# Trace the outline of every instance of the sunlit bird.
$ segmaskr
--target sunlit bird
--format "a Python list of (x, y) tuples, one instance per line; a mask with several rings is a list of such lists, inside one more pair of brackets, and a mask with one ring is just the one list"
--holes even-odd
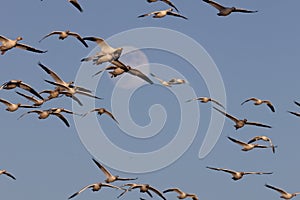
[(120, 178), (122, 177), (112, 175), (106, 168), (94, 159), (93, 160), (94, 162), (97, 166), (104, 174), (106, 177), (105, 182), (107, 183), (111, 183), (115, 181), (126, 181), (135, 180), (138, 178)]
[(91, 188), (91, 189), (93, 192), (98, 191), (103, 187), (108, 187), (117, 189), (121, 190), (125, 190), (121, 188), (120, 187), (105, 183), (103, 183), (99, 182), (101, 183), (96, 183), (88, 185), (83, 188), (79, 191), (75, 193), (69, 197), (67, 198), (70, 199), (76, 196), (81, 193), (87, 189)]
[(153, 197), (151, 193), (149, 192), (152, 191), (162, 198), (162, 199), (166, 200), (166, 199), (161, 192), (148, 184), (141, 184), (131, 183), (127, 183), (129, 184), (125, 184), (121, 187), (128, 186), (130, 187), (127, 189), (118, 196), (118, 198), (125, 194), (125, 193), (134, 189), (139, 188), (141, 193), (146, 193), (151, 197)]
[(19, 103), (15, 104), (8, 101), (4, 99), (0, 98), (0, 102), (7, 106), (6, 110), (10, 112), (14, 112), (15, 111), (19, 109), (17, 108), (36, 108), (36, 106), (26, 105)]
[(58, 118), (62, 120), (67, 127), (70, 127), (69, 122), (67, 120), (62, 114), (53, 112), (50, 110), (31, 110), (33, 111), (29, 111), (21, 115), (18, 119), (20, 119), (26, 115), (32, 113), (36, 113), (40, 116), (37, 118), (41, 119), (45, 119), (49, 117), (51, 115), (57, 116)]
[(254, 105), (258, 105), (265, 104), (270, 108), (272, 112), (275, 112), (275, 109), (271, 102), (272, 101), (267, 100), (263, 100), (253, 97), (251, 98), (250, 98), (242, 102), (241, 105), (242, 105), (247, 102), (252, 101), (254, 101)]
[(209, 169), (219, 171), (223, 171), (231, 174), (232, 175), (232, 179), (234, 180), (238, 180), (242, 178), (244, 175), (253, 174), (261, 175), (266, 174), (273, 174), (273, 172), (241, 172), (228, 169), (222, 168), (206, 167)]
[(248, 141), (248, 144), (252, 143), (256, 141), (262, 140), (263, 141), (269, 142), (270, 145), (272, 149), (273, 153), (275, 153), (275, 147), (272, 142), (272, 141), (269, 137), (265, 136), (255, 136), (255, 137)]
[(287, 200), (292, 198), (298, 195), (299, 193), (300, 195), (300, 192), (293, 193), (289, 193), (284, 190), (280, 188), (275, 187), (267, 184), (265, 184), (265, 186), (278, 192), (282, 194), (281, 195), (280, 197), (284, 199), (288, 199)]
[(83, 117), (92, 112), (97, 112), (97, 115), (98, 113), (101, 117), (102, 114), (105, 114), (112, 118), (118, 125), (119, 123), (115, 118), (112, 113), (108, 111), (104, 108), (96, 108), (84, 114)]
[(177, 197), (179, 199), (192, 198), (194, 200), (198, 200), (198, 198), (196, 194), (192, 194), (183, 192), (183, 191), (178, 188), (169, 188), (171, 189), (164, 190), (163, 193), (171, 192), (175, 192), (179, 194)]
[(247, 9), (245, 9), (233, 7), (227, 7), (223, 6), (218, 3), (215, 2), (211, 0), (202, 0), (205, 2), (216, 8), (218, 10), (219, 10), (218, 16), (227, 16), (233, 12), (251, 13), (255, 13), (259, 11), (245, 10)]
[(3, 89), (9, 90), (18, 87), (31, 93), (38, 97), (38, 98), (43, 99), (43, 97), (35, 90), (29, 85), (25, 83), (21, 80), (11, 80), (9, 81), (4, 83), (0, 88), (0, 90)]
[(47, 100), (43, 99), (37, 99), (32, 96), (29, 96), (19, 92), (15, 92), (19, 95), (22, 96), (28, 100), (34, 103), (33, 106), (40, 106)]
[(59, 39), (62, 40), (66, 39), (68, 36), (72, 36), (76, 38), (86, 47), (88, 47), (87, 43), (83, 40), (83, 39), (78, 33), (72, 32), (69, 30), (65, 30), (67, 31), (54, 31), (44, 36), (39, 42), (40, 42), (46, 38), (53, 35), (59, 35)]
[(99, 65), (106, 62), (110, 62), (116, 60), (118, 60), (122, 53), (123, 49), (124, 48), (118, 47), (120, 48), (114, 48), (107, 44), (104, 39), (97, 37), (84, 37), (83, 40), (87, 40), (89, 41), (96, 42), (101, 49), (101, 51), (92, 56), (81, 59), (81, 62), (86, 61), (93, 61), (93, 64), (98, 65)]
[(171, 84), (167, 81), (164, 80), (160, 78), (156, 75), (152, 73), (149, 74), (156, 79), (163, 85), (169, 87), (171, 87)]
[(140, 15), (137, 17), (139, 18), (148, 16), (153, 15), (153, 18), (162, 18), (168, 15), (169, 15), (182, 18), (187, 20), (188, 18), (178, 13), (174, 12), (173, 13), (173, 8), (168, 8), (170, 9), (155, 11), (148, 13)]
[(219, 109), (215, 107), (212, 107), (215, 109), (219, 112), (226, 116), (228, 118), (235, 122), (234, 128), (235, 126), (236, 130), (245, 126), (246, 125), (252, 125), (262, 127), (268, 128), (272, 128), (271, 126), (256, 122), (250, 122), (246, 119), (238, 119)]
[(18, 37), (14, 40), (12, 40), (0, 35), (0, 42), (3, 44), (0, 47), (1, 55), (3, 55), (7, 52), (6, 51), (13, 49), (11, 48), (17, 48), (25, 50), (30, 51), (37, 53), (44, 53), (48, 51), (44, 51), (36, 49), (32, 47), (18, 42), (19, 41), (23, 39), (22, 37)]
[[(276, 146), (272, 145), (268, 146), (256, 144), (249, 143), (249, 144), (238, 140), (230, 137), (228, 137), (228, 139), (237, 144), (241, 145), (243, 147), (242, 150), (243, 151), (247, 151), (251, 150), (255, 148), (270, 148), (275, 149)], [(275, 151), (276, 150), (272, 151), (275, 152)]]
[(215, 100), (211, 98), (207, 97), (195, 97), (197, 98), (193, 98), (186, 101), (186, 102), (190, 102), (193, 101), (198, 100), (203, 103), (213, 102), (214, 103), (225, 109), (225, 108), (222, 104)]

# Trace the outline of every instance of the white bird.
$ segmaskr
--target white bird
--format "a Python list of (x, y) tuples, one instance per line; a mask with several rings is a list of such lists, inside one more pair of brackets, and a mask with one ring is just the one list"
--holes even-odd
[(169, 87), (171, 87), (171, 84), (169, 82), (162, 79), (155, 75), (156, 74), (150, 73), (150, 75), (156, 79), (163, 85)]
[(140, 15), (137, 17), (139, 18), (147, 16), (153, 15), (153, 18), (162, 18), (168, 15), (169, 15), (182, 18), (187, 20), (188, 18), (184, 16), (179, 14), (180, 13), (173, 12), (173, 8), (168, 8), (170, 9), (155, 11), (148, 13)]
[(195, 97), (197, 98), (193, 98), (186, 101), (187, 102), (195, 101), (196, 100), (201, 100), (199, 101), (203, 103), (212, 102), (216, 104), (225, 109), (225, 108), (222, 104), (215, 100), (211, 98), (207, 97)]
[(250, 122), (246, 119), (238, 119), (231, 115), (230, 115), (227, 113), (215, 107), (212, 108), (216, 109), (216, 110), (221, 113), (230, 119), (235, 122), (234, 128), (235, 126), (236, 130), (245, 126), (246, 125), (252, 125), (262, 127), (268, 128), (272, 128), (271, 126), (262, 124), (257, 122)]
[(121, 187), (125, 186), (129, 186), (130, 187), (123, 192), (116, 198), (118, 198), (125, 194), (127, 192), (132, 190), (133, 189), (139, 188), (141, 193), (146, 193), (151, 197), (153, 197), (151, 193), (149, 192), (152, 191), (162, 198), (162, 199), (166, 200), (166, 199), (161, 192), (148, 184), (141, 184), (131, 183), (127, 183), (129, 184), (125, 184)]
[(72, 36), (76, 38), (86, 47), (88, 47), (87, 43), (86, 43), (78, 33), (72, 32), (69, 30), (65, 30), (67, 31), (54, 31), (44, 36), (39, 42), (40, 42), (46, 38), (52, 35), (59, 35), (59, 39), (62, 40), (66, 39), (68, 36)]
[(120, 187), (109, 184), (103, 183), (93, 183), (95, 184), (91, 184), (86, 186), (79, 191), (75, 193), (69, 197), (67, 198), (70, 199), (76, 196), (87, 189), (91, 188), (93, 192), (98, 191), (103, 187), (109, 187), (122, 190), (125, 190), (121, 188)]
[(241, 105), (242, 105), (247, 102), (250, 101), (254, 101), (254, 105), (258, 105), (265, 104), (270, 108), (272, 112), (275, 112), (275, 109), (271, 102), (268, 100), (263, 100), (253, 97), (251, 98), (250, 98), (241, 103)]
[(255, 136), (255, 137), (248, 141), (248, 144), (252, 143), (256, 141), (261, 140), (269, 142), (269, 143), (272, 148), (273, 153), (275, 153), (275, 147), (272, 142), (270, 138), (266, 136)]
[(233, 12), (251, 13), (254, 13), (259, 11), (253, 11), (240, 8), (232, 7), (226, 7), (219, 4), (211, 0), (202, 0), (205, 2), (216, 8), (220, 12), (216, 15), (221, 16), (227, 16)]
[[(275, 149), (276, 146), (273, 145), (269, 146), (261, 145), (257, 144), (247, 143), (240, 141), (230, 137), (228, 137), (228, 139), (237, 144), (241, 145), (243, 147), (242, 150), (243, 151), (247, 151), (251, 150), (255, 148), (270, 148)], [(275, 150), (272, 151), (275, 152)]]
[(97, 115), (98, 113), (101, 117), (102, 114), (105, 114), (112, 118), (118, 125), (119, 123), (115, 118), (112, 113), (108, 111), (104, 108), (96, 108), (84, 114), (83, 117), (87, 115), (89, 113), (93, 112), (97, 112)]
[(36, 106), (26, 105), (19, 103), (15, 104), (8, 101), (4, 99), (0, 98), (0, 102), (6, 105), (7, 106), (6, 110), (10, 112), (14, 112), (15, 111), (19, 109), (17, 108), (36, 108)]
[(282, 194), (281, 195), (280, 197), (287, 200), (292, 198), (298, 195), (299, 193), (300, 195), (300, 192), (293, 193), (289, 193), (284, 190), (280, 188), (275, 187), (267, 184), (265, 184), (265, 186), (278, 192)]
[(106, 181), (106, 183), (110, 183), (116, 181), (124, 181), (135, 180), (138, 178), (120, 178), (122, 177), (112, 175), (106, 168), (94, 159), (93, 160), (94, 162), (97, 166), (104, 174), (106, 177), (105, 183)]
[(17, 37), (15, 40), (9, 39), (5, 37), (0, 35), (0, 42), (3, 44), (0, 47), (1, 55), (3, 55), (9, 50), (16, 47), (17, 48), (30, 51), (37, 53), (44, 53), (48, 51), (44, 51), (36, 49), (32, 47), (18, 42), (19, 41), (23, 39), (22, 37)]
[(106, 62), (110, 62), (116, 60), (118, 60), (122, 53), (123, 49), (124, 48), (118, 47), (120, 48), (114, 48), (107, 44), (104, 39), (97, 37), (84, 37), (83, 40), (86, 40), (95, 42), (100, 46), (101, 50), (101, 51), (96, 54), (92, 56), (88, 57), (82, 59), (81, 62), (86, 61), (90, 61), (92, 60), (94, 65), (99, 65)]
[(176, 192), (180, 195), (177, 196), (178, 199), (184, 199), (189, 197), (193, 199), (194, 200), (198, 200), (198, 198), (196, 194), (192, 194), (186, 193), (181, 190), (178, 188), (171, 188), (169, 189), (168, 189), (164, 191), (163, 192), (163, 193), (172, 192)]
[(261, 175), (264, 174), (271, 174), (274, 172), (240, 172), (228, 169), (222, 168), (206, 167), (209, 169), (220, 171), (223, 171), (231, 174), (232, 175), (232, 179), (234, 180), (238, 180), (242, 178), (244, 175), (253, 174)]

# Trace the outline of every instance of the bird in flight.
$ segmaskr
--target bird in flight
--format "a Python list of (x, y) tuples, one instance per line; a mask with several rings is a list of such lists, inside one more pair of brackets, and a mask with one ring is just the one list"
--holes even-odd
[(265, 183), (265, 187), (272, 189), (282, 194), (281, 195), (280, 197), (287, 200), (292, 198), (298, 195), (299, 193), (300, 195), (300, 192), (293, 193), (289, 193), (284, 190), (280, 188), (278, 188), (274, 186), (266, 184)]
[(177, 197), (179, 199), (192, 198), (192, 200), (198, 200), (198, 198), (196, 194), (192, 194), (183, 192), (183, 191), (178, 188), (169, 188), (171, 189), (164, 190), (163, 193), (171, 192), (175, 192), (179, 194)]
[(0, 175), (2, 175), (2, 174), (7, 176), (15, 180), (17, 179), (10, 173), (6, 171), (8, 170), (0, 170)]
[(193, 98), (186, 101), (187, 102), (195, 101), (196, 100), (201, 100), (199, 101), (203, 103), (212, 102), (216, 104), (225, 109), (225, 108), (222, 104), (215, 100), (211, 98), (207, 97), (195, 97), (197, 98)]
[(251, 98), (250, 98), (242, 102), (241, 105), (242, 105), (247, 102), (252, 101), (254, 101), (254, 105), (258, 105), (265, 104), (270, 108), (272, 112), (275, 112), (275, 109), (271, 102), (272, 101), (267, 100), (263, 100), (253, 97)]
[[(230, 137), (228, 137), (228, 139), (237, 144), (241, 145), (243, 147), (242, 150), (243, 151), (247, 151), (251, 150), (255, 148), (270, 148), (275, 149), (276, 146), (273, 145), (269, 146), (261, 145), (257, 144), (247, 143), (240, 141)], [(275, 150), (272, 151), (275, 152)]]
[(36, 106), (26, 105), (19, 103), (15, 104), (8, 101), (4, 99), (0, 98), (0, 102), (6, 105), (7, 106), (6, 110), (10, 112), (14, 112), (15, 111), (19, 109), (17, 108), (36, 108)]
[(114, 48), (107, 44), (104, 39), (97, 37), (84, 37), (83, 40), (87, 40), (89, 41), (96, 42), (101, 49), (101, 51), (96, 54), (92, 56), (81, 59), (81, 62), (86, 61), (84, 62), (91, 61), (92, 59), (94, 65), (99, 65), (106, 62), (110, 62), (116, 60), (118, 60), (122, 53), (123, 49), (124, 48), (118, 47), (120, 48)]
[(259, 11), (245, 10), (247, 9), (245, 9), (233, 7), (227, 7), (223, 6), (218, 3), (211, 0), (202, 0), (205, 2), (216, 8), (220, 12), (216, 15), (221, 16), (227, 16), (231, 14), (233, 12), (251, 13), (254, 13)]
[(95, 184), (91, 184), (86, 186), (79, 191), (75, 193), (69, 197), (67, 198), (70, 199), (76, 196), (81, 193), (87, 189), (91, 188), (93, 192), (98, 191), (103, 187), (108, 187), (117, 189), (121, 190), (125, 190), (121, 188), (120, 187), (105, 183), (93, 183)]
[(112, 113), (108, 111), (104, 108), (96, 108), (84, 114), (83, 117), (87, 115), (87, 114), (92, 112), (96, 112), (101, 116), (102, 114), (106, 114), (112, 118), (118, 125), (119, 123), (115, 118)]
[(272, 142), (270, 138), (266, 136), (255, 136), (255, 137), (249, 140), (248, 143), (249, 144), (250, 144), (256, 141), (261, 140), (269, 142), (270, 145), (272, 149), (273, 153), (275, 153), (275, 147)]
[(182, 18), (187, 20), (188, 18), (184, 16), (179, 14), (180, 13), (173, 12), (173, 8), (168, 8), (170, 9), (155, 11), (148, 13), (140, 15), (137, 17), (139, 18), (148, 16), (153, 15), (153, 18), (162, 18), (168, 15), (169, 15)]
[(65, 30), (67, 31), (54, 31), (44, 36), (39, 42), (40, 42), (46, 38), (52, 35), (59, 35), (59, 39), (62, 40), (66, 39), (68, 36), (72, 36), (76, 38), (86, 47), (88, 47), (87, 43), (86, 43), (78, 33), (72, 32), (69, 30)]
[(153, 197), (151, 193), (149, 192), (152, 191), (162, 198), (162, 199), (166, 200), (166, 199), (161, 192), (148, 184), (141, 184), (131, 183), (127, 183), (129, 184), (125, 184), (121, 187), (128, 186), (130, 187), (123, 192), (116, 198), (118, 198), (125, 194), (127, 192), (132, 190), (133, 189), (139, 188), (141, 193), (147, 193), (151, 198)]
[(39, 50), (27, 45), (21, 43), (17, 43), (21, 40), (23, 40), (23, 38), (21, 37), (17, 37), (15, 40), (9, 39), (5, 37), (0, 35), (0, 42), (3, 44), (0, 47), (1, 55), (3, 55), (7, 52), (6, 51), (13, 49), (11, 48), (17, 48), (25, 50), (30, 51), (37, 53), (45, 53), (48, 51), (45, 51)]
[(246, 125), (252, 125), (262, 127), (268, 128), (272, 128), (271, 126), (256, 122), (250, 122), (246, 119), (238, 119), (235, 117), (215, 107), (212, 107), (216, 110), (224, 115), (230, 119), (235, 122), (234, 128), (235, 126), (236, 130), (245, 126)]
[(232, 179), (234, 180), (238, 180), (242, 178), (244, 175), (253, 174), (261, 175), (264, 174), (271, 174), (274, 172), (241, 172), (228, 169), (222, 168), (206, 167), (209, 169), (219, 171), (223, 171), (231, 174), (232, 175)]
[(112, 175), (106, 168), (94, 159), (93, 160), (94, 162), (97, 166), (104, 174), (106, 177), (106, 178), (105, 182), (107, 183), (111, 183), (115, 181), (126, 181), (135, 180), (138, 178), (120, 178), (122, 177)]

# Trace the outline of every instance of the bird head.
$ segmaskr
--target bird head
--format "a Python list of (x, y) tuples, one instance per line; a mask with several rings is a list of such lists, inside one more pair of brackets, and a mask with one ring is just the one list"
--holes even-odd
[(23, 38), (19, 36), (19, 37), (16, 38), (17, 41), (23, 40)]

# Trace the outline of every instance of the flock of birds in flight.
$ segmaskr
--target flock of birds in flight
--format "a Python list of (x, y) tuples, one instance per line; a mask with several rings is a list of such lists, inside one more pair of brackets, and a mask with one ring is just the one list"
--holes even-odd
[[(94, 95), (89, 89), (74, 85), (74, 81), (66, 82), (54, 71), (40, 62), (38, 64), (54, 81), (46, 80), (44, 81), (56, 87), (52, 89), (48, 89), (38, 92), (31, 86), (21, 80), (11, 80), (2, 84), (0, 90), (9, 90), (19, 88), (24, 90), (35, 96), (32, 96), (16, 91), (17, 94), (32, 102), (31, 105), (16, 103), (12, 103), (5, 99), (0, 98), (0, 102), (7, 106), (6, 111), (13, 112), (21, 108), (32, 108), (33, 110), (23, 113), (18, 119), (32, 113), (37, 113), (39, 119), (45, 119), (52, 115), (58, 117), (67, 127), (71, 126), (62, 113), (77, 115), (83, 117), (92, 112), (97, 112), (99, 115), (106, 114), (119, 125), (119, 123), (112, 113), (104, 108), (96, 108), (85, 113), (75, 113), (64, 108), (52, 108), (44, 110), (36, 109), (41, 107), (44, 103), (63, 96), (69, 97), (80, 105), (83, 105), (77, 95), (82, 95), (97, 99), (103, 99)], [(112, 78), (127, 73), (140, 78), (150, 84), (154, 83), (149, 77), (139, 70), (125, 64), (119, 60), (124, 48), (114, 48), (107, 44), (104, 39), (97, 37), (81, 37), (78, 33), (67, 30), (65, 31), (54, 31), (44, 36), (39, 42), (53, 35), (59, 35), (59, 39), (63, 40), (70, 36), (75, 37), (87, 48), (89, 47), (86, 41), (92, 41), (99, 45), (101, 51), (92, 56), (84, 58), (80, 61), (85, 62), (92, 61), (94, 65), (99, 65), (108, 62), (112, 64), (92, 75), (96, 76), (104, 71), (108, 71)], [(98, 168), (103, 172), (106, 177), (105, 182), (100, 182), (87, 185), (69, 197), (69, 199), (73, 198), (87, 189), (94, 191), (98, 191), (103, 187), (110, 187), (122, 191), (117, 198), (134, 189), (138, 189), (142, 193), (146, 193), (151, 197), (153, 192), (163, 199), (166, 200), (164, 194), (170, 192), (174, 192), (178, 194), (177, 199), (191, 198), (194, 200), (198, 200), (197, 194), (188, 193), (184, 192), (178, 188), (171, 188), (161, 191), (148, 184), (127, 183), (121, 186), (111, 185), (116, 181), (132, 181), (138, 178), (123, 178), (113, 175), (102, 165), (94, 159), (92, 159)], [(236, 130), (248, 125), (268, 128), (272, 126), (257, 122), (251, 122), (246, 119), (240, 119), (223, 111), (225, 108), (221, 103), (214, 99), (207, 97), (198, 97), (187, 100), (186, 102), (199, 101), (203, 103), (211, 102), (222, 108), (212, 107), (218, 112), (234, 122), (234, 126)], [(270, 148), (274, 154), (277, 146), (273, 144), (271, 139), (266, 136), (255, 136), (247, 142), (244, 142), (231, 137), (227, 137), (232, 142), (242, 146), (242, 151), (249, 151), (255, 148)], [(14, 40), (0, 35), (0, 42), (2, 43), (0, 47), (1, 55), (14, 48), (18, 48), (37, 53), (46, 53), (47, 51), (40, 50), (25, 44), (19, 43), (22, 37), (18, 37)], [(169, 15), (189, 19), (180, 14), (176, 6), (169, 0), (146, 0), (150, 3), (160, 1), (170, 6), (170, 8), (163, 10), (155, 11), (137, 16), (142, 17), (153, 15), (154, 18), (161, 18)], [(258, 12), (250, 10), (233, 7), (225, 7), (211, 0), (201, 0), (204, 2), (216, 8), (219, 16), (227, 16), (233, 12), (252, 13)], [(267, 174), (272, 174), (272, 172), (251, 172), (237, 171), (229, 169), (211, 167), (207, 166), (209, 170), (222, 171), (231, 174), (233, 180), (240, 180), (244, 175), (255, 174), (260, 175)], [(188, 83), (185, 79), (173, 78), (168, 81), (164, 80), (153, 73), (149, 74), (161, 83), (160, 84), (167, 87), (171, 87), (175, 85)], [(252, 97), (242, 102), (241, 105), (253, 100), (254, 105), (266, 104), (273, 113), (276, 110), (270, 101)], [(286, 199), (290, 199), (300, 193), (300, 192), (293, 193), (289, 193), (282, 189), (265, 183), (265, 186), (280, 193), (282, 198)], [(84, 11), (77, 0), (67, 0), (81, 12)], [(0, 175), (5, 175), (15, 180), (16, 179), (12, 174), (5, 170), (0, 170)], [(254, 142), (261, 140), (268, 143), (268, 145), (262, 145)], [(287, 112), (300, 117), (300, 113), (289, 111)], [(48, 94), (48, 97), (44, 97), (40, 94)], [(296, 105), (300, 106), (300, 103), (294, 101)]]

